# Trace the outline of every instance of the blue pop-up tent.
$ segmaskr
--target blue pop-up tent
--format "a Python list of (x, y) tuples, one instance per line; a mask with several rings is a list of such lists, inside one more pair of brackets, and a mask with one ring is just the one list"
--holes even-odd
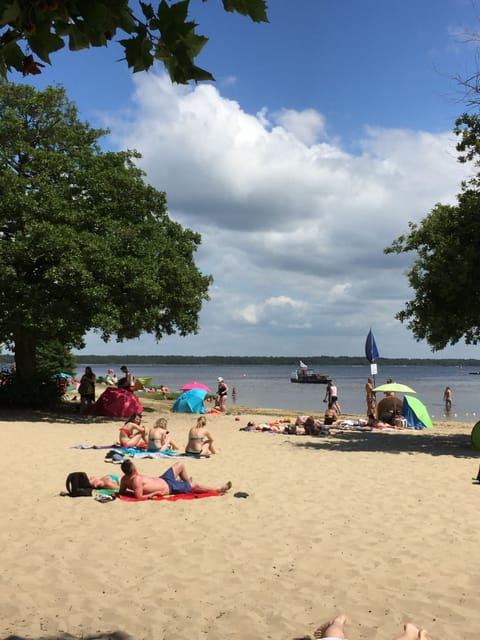
[(419, 399), (411, 396), (405, 395), (403, 400), (402, 413), (403, 417), (407, 420), (408, 425), (418, 429), (429, 428), (433, 428), (433, 423), (426, 407)]
[(172, 411), (177, 412), (202, 414), (206, 412), (203, 402), (208, 392), (202, 389), (195, 388), (184, 392), (177, 399), (172, 407)]

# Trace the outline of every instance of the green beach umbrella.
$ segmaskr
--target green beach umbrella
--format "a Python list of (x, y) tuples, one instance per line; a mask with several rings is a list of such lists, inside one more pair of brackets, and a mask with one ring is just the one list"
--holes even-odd
[(398, 383), (392, 382), (394, 383), (386, 383), (382, 385), (375, 387), (374, 390), (376, 392), (380, 391), (384, 392), (413, 393), (417, 393), (412, 388), (404, 384)]
[(480, 450), (480, 422), (477, 422), (474, 426), (471, 433), (471, 440), (473, 448), (477, 450)]
[(404, 401), (406, 400), (409, 406), (413, 411), (418, 420), (421, 421), (426, 428), (433, 428), (433, 424), (430, 416), (426, 407), (418, 398), (410, 396), (405, 396)]

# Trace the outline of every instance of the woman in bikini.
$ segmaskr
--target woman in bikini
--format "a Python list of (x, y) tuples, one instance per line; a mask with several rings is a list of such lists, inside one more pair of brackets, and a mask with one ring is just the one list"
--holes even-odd
[(117, 475), (109, 474), (101, 477), (89, 476), (89, 481), (92, 487), (96, 489), (108, 489), (112, 490), (119, 489), (119, 479)]
[(187, 454), (198, 455), (207, 455), (219, 453), (220, 451), (215, 448), (213, 444), (213, 438), (209, 431), (205, 427), (207, 421), (205, 416), (201, 416), (197, 419), (197, 423), (190, 429), (188, 437), (188, 442), (185, 450)]
[(119, 436), (120, 445), (125, 448), (135, 448), (148, 449), (148, 430), (146, 426), (142, 425), (142, 413), (134, 413), (125, 423), (120, 429)]
[(165, 451), (169, 449), (172, 450), (179, 450), (179, 448), (172, 440), (167, 429), (167, 420), (164, 418), (159, 418), (149, 432), (148, 437), (148, 451)]

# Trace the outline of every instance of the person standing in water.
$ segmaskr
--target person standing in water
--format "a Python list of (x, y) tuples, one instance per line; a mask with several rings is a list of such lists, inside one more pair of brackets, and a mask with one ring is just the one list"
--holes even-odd
[(446, 412), (450, 411), (452, 407), (452, 393), (451, 389), (448, 385), (444, 390), (443, 399), (445, 404), (445, 408)]

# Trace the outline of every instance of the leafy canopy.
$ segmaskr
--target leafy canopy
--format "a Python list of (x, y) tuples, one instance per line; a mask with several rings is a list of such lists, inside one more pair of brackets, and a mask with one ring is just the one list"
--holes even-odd
[(49, 87), (41, 93), (30, 87), (0, 83), (0, 262), (0, 341), (14, 349), (18, 373), (33, 373), (36, 368), (36, 355), (39, 345), (57, 343), (81, 349), (86, 331), (95, 329), (106, 341), (113, 337), (120, 341), (138, 337), (144, 332), (160, 337), (177, 332), (182, 335), (196, 332), (202, 303), (206, 299), (211, 277), (200, 274), (194, 262), (194, 254), (201, 240), (198, 234), (172, 221), (167, 214), (165, 194), (144, 183), (144, 173), (134, 164), (138, 154), (132, 151), (101, 152), (97, 140), (106, 133), (80, 121), (74, 104), (68, 100), (63, 89)]
[[(172, 81), (185, 84), (189, 81), (213, 80), (213, 76), (207, 71), (195, 65), (195, 60), (209, 39), (196, 32), (197, 24), (187, 18), (191, 0), (183, 0), (174, 3), (163, 0), (155, 7), (152, 3), (133, 0), (0, 0), (0, 76), (5, 78), (9, 72), (16, 70), (24, 75), (41, 73), (41, 68), (50, 62), (50, 55), (68, 45), (71, 51), (94, 47), (105, 46), (120, 33), (118, 41), (124, 51), (124, 59), (134, 72), (148, 70), (156, 59), (165, 65)], [(236, 12), (257, 22), (267, 22), (266, 0), (223, 0), (223, 6), (226, 12)]]
[[(428, 216), (419, 225), (409, 223), (410, 232), (397, 238), (384, 253), (405, 253), (413, 251), (418, 254), (407, 274), (410, 285), (415, 292), (415, 296), (396, 317), (406, 324), (417, 340), (425, 339), (434, 350), (439, 350), (464, 338), (467, 344), (477, 344), (480, 340), (480, 253), (477, 239), (480, 234), (480, 174), (461, 184), (461, 192), (457, 197), (457, 205), (436, 204)], [(457, 145), (460, 162), (474, 161), (476, 167), (480, 167), (480, 120), (478, 115), (465, 114), (457, 119), (454, 131), (460, 139)]]

